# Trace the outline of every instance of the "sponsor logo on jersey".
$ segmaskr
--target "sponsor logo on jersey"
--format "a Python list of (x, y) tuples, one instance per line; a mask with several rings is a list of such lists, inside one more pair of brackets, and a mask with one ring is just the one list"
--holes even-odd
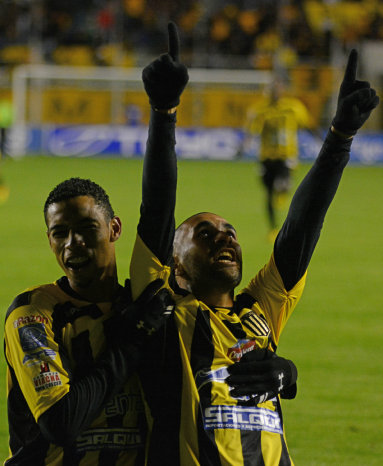
[(228, 357), (232, 360), (236, 362), (240, 360), (243, 355), (250, 351), (251, 351), (256, 348), (257, 344), (254, 340), (243, 339), (245, 340), (238, 340), (236, 344), (228, 349), (227, 354)]
[(208, 383), (213, 381), (217, 382), (224, 383), (229, 374), (226, 366), (213, 370), (202, 370), (198, 371), (195, 377), (195, 382), (198, 390)]
[(23, 365), (25, 365), (28, 367), (40, 364), (42, 360), (54, 360), (56, 357), (56, 352), (53, 350), (48, 348), (44, 348), (44, 349), (25, 355), (23, 359)]
[(232, 406), (217, 405), (208, 407), (203, 410), (204, 426), (205, 430), (222, 429), (234, 429), (252, 431), (264, 431), (281, 434), (283, 433), (282, 423), (278, 413), (264, 408), (254, 407)]
[(18, 328), (18, 327), (29, 324), (36, 323), (48, 324), (48, 320), (46, 317), (39, 315), (29, 315), (27, 316), (22, 316), (15, 320), (13, 323), (14, 328)]
[(126, 450), (139, 447), (143, 445), (142, 438), (138, 429), (120, 428), (100, 428), (98, 429), (93, 429), (85, 431), (78, 437), (76, 442), (78, 451), (87, 451), (103, 449), (120, 450)]
[(18, 329), (21, 346), (24, 352), (32, 351), (42, 347), (47, 347), (47, 337), (44, 324), (40, 323), (36, 323), (34, 324), (29, 324), (25, 326)]
[(105, 413), (107, 417), (122, 416), (129, 412), (132, 413), (144, 413), (144, 405), (140, 393), (135, 394), (135, 393), (128, 394), (126, 393), (121, 393), (114, 396), (111, 401), (106, 404), (105, 409)]
[(48, 362), (40, 362), (40, 374), (36, 377), (33, 378), (33, 381), (36, 392), (38, 392), (57, 386), (62, 385), (62, 382), (59, 373), (54, 371), (51, 371)]
[[(202, 370), (198, 371), (195, 377), (195, 382), (198, 391), (205, 385), (210, 382), (227, 383), (226, 379), (229, 375), (228, 371), (227, 366), (214, 370)], [(240, 396), (232, 396), (234, 399), (247, 402), (251, 399), (254, 400), (254, 404), (262, 403), (268, 399), (269, 393), (267, 392), (261, 395), (255, 394), (250, 396), (246, 395)], [(229, 386), (229, 390), (233, 388)]]

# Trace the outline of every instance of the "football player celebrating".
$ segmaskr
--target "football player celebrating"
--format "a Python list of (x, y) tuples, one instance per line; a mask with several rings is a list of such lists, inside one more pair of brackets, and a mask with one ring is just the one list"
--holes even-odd
[(187, 69), (179, 61), (179, 44), (175, 24), (169, 25), (169, 53), (162, 55), (143, 70), (143, 81), (152, 108), (147, 146), (144, 163), (141, 214), (130, 269), (133, 299), (154, 279), (162, 279), (174, 296), (176, 311), (148, 344), (140, 371), (145, 398), (152, 416), (148, 460), (148, 465), (260, 465), (291, 464), (285, 438), (279, 394), (294, 387), (294, 373), (288, 361), (274, 358), (281, 334), (302, 293), (305, 284), (307, 268), (318, 240), (325, 215), (338, 187), (344, 169), (347, 164), (353, 137), (380, 101), (368, 83), (356, 80), (357, 54), (355, 50), (351, 52), (340, 89), (336, 114), (317, 159), (295, 193), (286, 219), (276, 239), (270, 260), (238, 295), (234, 297), (234, 289), (241, 282), (242, 256), (236, 230), (230, 222), (216, 214), (205, 212), (192, 215), (175, 230), (174, 212), (176, 191), (175, 120), (181, 94), (188, 80)]
[(156, 293), (163, 282), (154, 280), (134, 304), (129, 304), (129, 289), (118, 284), (115, 245), (121, 234), (121, 221), (114, 213), (108, 196), (100, 186), (90, 180), (72, 178), (62, 182), (52, 190), (46, 201), (44, 211), (49, 244), (65, 275), (53, 283), (34, 287), (26, 290), (15, 298), (6, 315), (5, 330), (5, 354), (8, 367), (8, 409), (10, 457), (5, 461), (5, 465), (84, 465), (138, 465), (144, 462), (145, 418), (138, 381), (134, 374), (139, 360), (140, 348), (169, 314), (166, 294)]

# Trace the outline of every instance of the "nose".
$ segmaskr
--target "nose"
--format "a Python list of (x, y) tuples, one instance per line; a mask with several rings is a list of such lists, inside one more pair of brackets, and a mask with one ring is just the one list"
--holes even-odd
[(83, 236), (78, 232), (70, 230), (68, 234), (67, 239), (65, 245), (66, 248), (71, 249), (78, 246), (84, 246), (85, 242)]
[(218, 231), (215, 237), (215, 241), (216, 243), (220, 243), (231, 244), (233, 237), (232, 239), (232, 235), (225, 231)]

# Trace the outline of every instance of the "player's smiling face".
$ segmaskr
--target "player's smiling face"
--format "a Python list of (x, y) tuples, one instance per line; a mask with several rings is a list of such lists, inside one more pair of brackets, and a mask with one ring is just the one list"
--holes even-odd
[(200, 213), (186, 220), (176, 232), (174, 253), (175, 253), (176, 274), (181, 275), (190, 285), (190, 289), (205, 287), (215, 287), (224, 291), (233, 289), (240, 283), (242, 275), (242, 254), (240, 246), (237, 240), (237, 233), (233, 226), (220, 216), (210, 213)]
[(72, 288), (81, 294), (81, 289), (97, 288), (101, 282), (116, 274), (116, 266), (114, 242), (119, 238), (121, 231), (121, 223), (117, 216), (108, 220), (103, 208), (95, 202), (94, 198), (89, 196), (78, 196), (70, 199), (51, 204), (48, 208), (46, 216), (48, 238), (51, 248), (54, 253), (59, 264), (64, 271)]

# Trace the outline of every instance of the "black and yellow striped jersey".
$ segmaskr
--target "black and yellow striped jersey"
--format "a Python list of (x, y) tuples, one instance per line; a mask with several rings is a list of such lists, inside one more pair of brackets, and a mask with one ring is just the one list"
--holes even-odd
[[(304, 288), (306, 273), (290, 291), (286, 291), (272, 256), (269, 262), (236, 298), (234, 309), (210, 308), (191, 294), (181, 292), (173, 294), (176, 304), (176, 311), (172, 319), (154, 340), (148, 349), (141, 375), (145, 398), (152, 418), (148, 465), (188, 466), (197, 465), (258, 465), (292, 465), (287, 448), (279, 399), (275, 398), (254, 406), (245, 398), (233, 398), (229, 393), (229, 387), (225, 380), (228, 366), (240, 360), (243, 354), (256, 348), (266, 348), (275, 349), (282, 331), (301, 295)], [(147, 284), (157, 278), (162, 278), (169, 289), (170, 268), (161, 264), (138, 235), (135, 245), (131, 265), (131, 279), (133, 298), (137, 298)]]
[(281, 333), (303, 290), (308, 266), (317, 243), (327, 210), (335, 194), (344, 169), (349, 159), (351, 140), (341, 140), (329, 131), (316, 161), (301, 183), (292, 200), (287, 217), (276, 239), (270, 261), (238, 296), (233, 309), (211, 309), (188, 293), (169, 285), (172, 269), (166, 265), (171, 258), (175, 222), (174, 217), (177, 170), (175, 147), (175, 114), (168, 115), (152, 110), (143, 173), (143, 188), (140, 219), (130, 270), (133, 296), (135, 300), (148, 283), (162, 277), (166, 287), (175, 289), (176, 313), (147, 346), (140, 375), (144, 391), (146, 406), (151, 415), (148, 466), (191, 466), (292, 465), (285, 439), (279, 399), (271, 400), (256, 406), (249, 406), (248, 400), (239, 400), (231, 397), (225, 384), (226, 368), (235, 362), (247, 351), (259, 346), (272, 348), (278, 344)]
[(110, 302), (93, 304), (82, 300), (71, 291), (64, 277), (56, 282), (29, 289), (17, 296), (8, 310), (5, 325), (5, 354), (8, 366), (7, 377), (9, 430), (10, 438), (10, 456), (5, 464), (61, 465), (80, 466), (93, 465), (132, 465), (142, 464), (145, 418), (138, 377), (131, 377), (122, 391), (112, 398), (94, 421), (77, 439), (74, 445), (63, 447), (49, 443), (42, 435), (37, 422), (39, 417), (69, 392), (71, 382), (85, 376), (99, 354), (105, 349), (107, 323), (113, 312)]

